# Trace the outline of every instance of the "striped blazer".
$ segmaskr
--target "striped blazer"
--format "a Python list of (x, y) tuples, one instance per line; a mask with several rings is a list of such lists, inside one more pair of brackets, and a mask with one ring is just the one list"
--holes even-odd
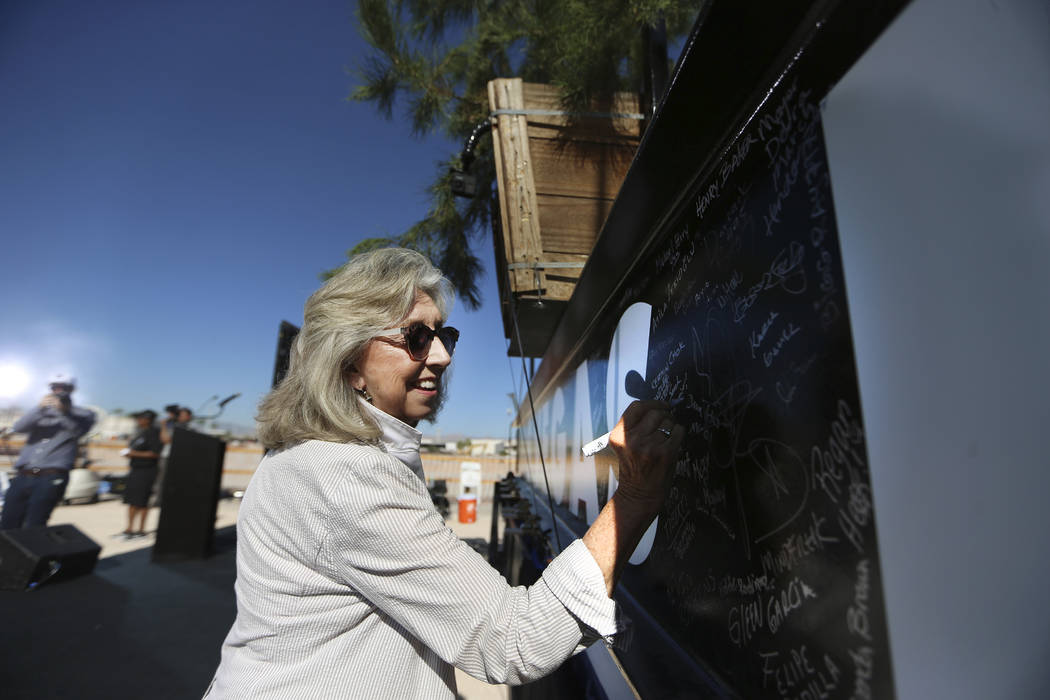
[(602, 572), (579, 539), (558, 555), (532, 587), (512, 587), (478, 554), (453, 534), (431, 503), (418, 454), (419, 433), (383, 413), (381, 446), (310, 441), (265, 456), (247, 489), (239, 511), (236, 590), (238, 615), (223, 645), (220, 664), (206, 696), (209, 700), (232, 698), (273, 699), (370, 698), (456, 698), (454, 666), (486, 682), (518, 684), (544, 676), (586, 645), (602, 637), (610, 643), (619, 630), (616, 606), (606, 593)]

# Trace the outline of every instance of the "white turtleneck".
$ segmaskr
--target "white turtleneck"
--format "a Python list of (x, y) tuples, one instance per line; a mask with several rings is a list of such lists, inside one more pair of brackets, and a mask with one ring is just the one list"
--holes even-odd
[(422, 433), (417, 429), (377, 408), (370, 403), (362, 400), (359, 402), (376, 421), (382, 433), (380, 437), (380, 444), (383, 450), (406, 465), (425, 482), (425, 477), (419, 452), (422, 438)]

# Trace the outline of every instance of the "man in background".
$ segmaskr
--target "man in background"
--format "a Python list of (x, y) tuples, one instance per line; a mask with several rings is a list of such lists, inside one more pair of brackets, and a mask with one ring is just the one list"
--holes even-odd
[(165, 417), (161, 424), (162, 439), (165, 433), (169, 435), (169, 439), (163, 442), (170, 443), (170, 435), (178, 419), (180, 408), (179, 404), (170, 404), (164, 407)]
[(189, 408), (184, 406), (179, 409), (177, 426), (189, 430), (197, 430), (193, 425), (193, 418), (194, 420), (193, 411)]
[(38, 406), (21, 417), (12, 427), (12, 432), (27, 433), (26, 442), (15, 464), (16, 474), (6, 494), (0, 524), (0, 529), (12, 529), (46, 525), (54, 508), (62, 498), (78, 451), (78, 442), (91, 428), (96, 418), (92, 411), (72, 405), (71, 395), (75, 388), (75, 378), (65, 374), (55, 374), (49, 379), (50, 392), (42, 398)]
[(169, 404), (164, 407), (165, 417), (160, 427), (160, 438), (162, 445), (158, 467), (157, 487), (155, 491), (153, 505), (160, 507), (163, 491), (163, 483), (168, 460), (171, 450), (171, 444), (175, 427), (184, 427), (179, 420), (180, 413), (184, 410), (177, 404)]

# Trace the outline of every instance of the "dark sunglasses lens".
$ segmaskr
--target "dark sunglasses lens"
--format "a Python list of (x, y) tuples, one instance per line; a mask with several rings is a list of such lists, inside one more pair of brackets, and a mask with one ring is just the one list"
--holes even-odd
[(448, 354), (452, 355), (459, 337), (459, 331), (452, 327), (443, 327), (436, 332), (436, 333), (444, 346)]
[(406, 340), (408, 349), (411, 355), (416, 359), (424, 359), (433, 335), (433, 331), (428, 327), (423, 324), (413, 324), (406, 334)]
[(425, 359), (429, 351), (431, 343), (435, 335), (440, 339), (447, 353), (452, 354), (459, 336), (458, 330), (451, 327), (443, 327), (435, 331), (421, 323), (410, 326), (406, 334), (406, 341), (409, 352), (414, 359), (419, 360)]

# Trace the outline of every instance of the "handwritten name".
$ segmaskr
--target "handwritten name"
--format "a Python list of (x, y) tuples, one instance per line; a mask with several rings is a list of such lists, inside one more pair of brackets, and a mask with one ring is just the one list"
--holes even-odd
[(763, 689), (775, 687), (778, 694), (784, 697), (807, 678), (817, 672), (808, 657), (806, 645), (802, 645), (796, 649), (791, 649), (787, 654), (783, 655), (776, 651), (759, 653), (762, 658)]
[(848, 497), (846, 509), (840, 508), (837, 520), (841, 529), (858, 553), (864, 553), (864, 537), (862, 529), (866, 527), (870, 521), (872, 512), (871, 490), (869, 485), (864, 481), (857, 470), (849, 468), (850, 482), (848, 489)]
[(864, 465), (864, 459), (860, 450), (863, 440), (863, 430), (848, 404), (843, 400), (839, 400), (837, 414), (830, 426), (830, 434), (824, 446), (814, 446), (811, 455), (811, 478), (814, 489), (822, 490), (832, 503), (838, 503), (843, 494), (847, 475), (846, 468), (852, 465)]
[(809, 657), (809, 651), (804, 644), (783, 654), (777, 651), (761, 652), (763, 679), (763, 689), (776, 690), (777, 695), (782, 698), (797, 698), (801, 700), (816, 700), (828, 698), (831, 692), (837, 687), (841, 673), (838, 666), (828, 654), (823, 654), (823, 668), (813, 663)]
[(791, 242), (789, 246), (781, 251), (771, 264), (769, 270), (763, 274), (761, 279), (749, 289), (745, 296), (737, 300), (734, 306), (734, 321), (739, 324), (746, 316), (751, 307), (756, 303), (761, 293), (772, 288), (779, 287), (789, 294), (796, 295), (803, 293), (806, 288), (806, 275), (802, 263), (805, 256), (805, 249), (803, 245), (797, 242)]
[(775, 345), (768, 351), (763, 354), (763, 362), (766, 367), (770, 367), (775, 359), (779, 354), (784, 345), (800, 332), (801, 328), (789, 323), (788, 327), (782, 331)]
[(753, 134), (748, 133), (744, 138), (737, 142), (731, 153), (727, 157), (723, 159), (720, 171), (720, 181), (723, 186), (726, 183), (731, 175), (744, 163), (750, 151), (751, 146), (758, 141)]
[(811, 511), (809, 524), (802, 532), (789, 534), (776, 550), (763, 552), (760, 558), (763, 575), (775, 576), (794, 569), (796, 565), (814, 553), (824, 550), (826, 545), (836, 543), (839, 539), (825, 531), (825, 518)]
[(753, 574), (748, 574), (744, 576), (736, 576), (727, 573), (718, 583), (717, 591), (721, 596), (738, 595), (753, 595), (773, 589), (773, 582), (771, 578), (765, 575), (757, 576)]
[(703, 219), (704, 214), (709, 206), (717, 199), (720, 193), (719, 185), (716, 183), (712, 183), (697, 197), (696, 204), (696, 215), (698, 219)]
[(728, 630), (731, 641), (739, 647), (746, 645), (763, 628), (773, 635), (777, 633), (788, 617), (795, 611), (801, 608), (806, 600), (818, 598), (816, 592), (797, 576), (779, 590), (768, 596), (756, 596), (749, 600), (730, 608), (728, 615)]
[(749, 342), (752, 358), (756, 357), (755, 351), (761, 346), (761, 344), (773, 323), (779, 315), (777, 312), (770, 312), (769, 316), (758, 331), (752, 331), (749, 335)]
[(871, 642), (871, 634), (868, 613), (868, 603), (870, 595), (870, 582), (867, 559), (861, 559), (856, 566), (856, 580), (854, 584), (854, 598), (853, 603), (847, 610), (847, 627), (851, 633), (860, 637), (867, 641)]
[(777, 394), (783, 403), (790, 404), (793, 399), (797, 389), (797, 385), (787, 383), (779, 379), (776, 383), (776, 388)]
[(854, 666), (854, 685), (852, 697), (855, 700), (870, 700), (872, 696), (871, 681), (874, 675), (875, 655), (873, 648), (869, 646), (862, 646), (856, 649), (849, 650), (849, 654)]
[(768, 628), (772, 634), (776, 634), (779, 629), (790, 614), (802, 607), (803, 602), (807, 599), (817, 599), (816, 593), (797, 576), (785, 588), (781, 590), (779, 596), (771, 596), (767, 602), (767, 612)]

